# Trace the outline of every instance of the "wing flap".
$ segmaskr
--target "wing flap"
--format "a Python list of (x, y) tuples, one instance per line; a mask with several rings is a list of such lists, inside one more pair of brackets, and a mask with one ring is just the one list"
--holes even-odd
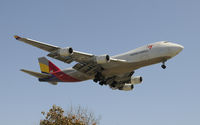
[(77, 70), (90, 76), (96, 74), (97, 70), (98, 71), (100, 72), (101, 70), (101, 66), (99, 65), (97, 65), (93, 63), (78, 63), (72, 67)]

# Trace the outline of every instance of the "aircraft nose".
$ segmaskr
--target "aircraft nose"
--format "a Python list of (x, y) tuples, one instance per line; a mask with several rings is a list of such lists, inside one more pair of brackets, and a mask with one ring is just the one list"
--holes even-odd
[(182, 45), (178, 44), (174, 44), (173, 47), (177, 53), (181, 52), (182, 51), (184, 47)]
[(173, 57), (174, 56), (178, 54), (178, 53), (182, 51), (184, 47), (182, 45), (173, 43), (173, 44), (170, 45), (169, 50)]

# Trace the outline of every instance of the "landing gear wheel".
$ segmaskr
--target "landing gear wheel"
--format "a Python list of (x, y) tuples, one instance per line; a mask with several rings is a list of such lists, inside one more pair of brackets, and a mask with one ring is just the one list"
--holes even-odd
[(166, 68), (165, 62), (168, 60), (164, 60), (166, 61), (163, 61), (161, 66), (163, 69), (167, 69)]
[(166, 69), (166, 65), (165, 66), (164, 64), (160, 66), (164, 69)]
[(114, 88), (116, 87), (116, 82), (114, 81), (110, 86)]
[(103, 78), (102, 74), (99, 72), (97, 72), (93, 80), (95, 82), (101, 81)]
[(102, 81), (98, 83), (102, 86), (103, 84), (104, 86), (104, 81)]
[(97, 80), (96, 78), (92, 80), (96, 83), (98, 82), (98, 79)]

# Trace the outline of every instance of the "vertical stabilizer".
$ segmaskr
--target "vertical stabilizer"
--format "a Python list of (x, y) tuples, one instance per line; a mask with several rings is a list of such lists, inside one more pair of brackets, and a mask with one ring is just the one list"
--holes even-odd
[(38, 58), (38, 59), (40, 67), (42, 73), (49, 73), (61, 70), (54, 64), (46, 58), (45, 57), (42, 57)]

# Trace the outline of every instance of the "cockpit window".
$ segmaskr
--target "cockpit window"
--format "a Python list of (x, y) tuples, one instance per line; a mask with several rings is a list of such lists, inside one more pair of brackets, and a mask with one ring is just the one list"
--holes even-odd
[(164, 43), (168, 43), (166, 40)]

